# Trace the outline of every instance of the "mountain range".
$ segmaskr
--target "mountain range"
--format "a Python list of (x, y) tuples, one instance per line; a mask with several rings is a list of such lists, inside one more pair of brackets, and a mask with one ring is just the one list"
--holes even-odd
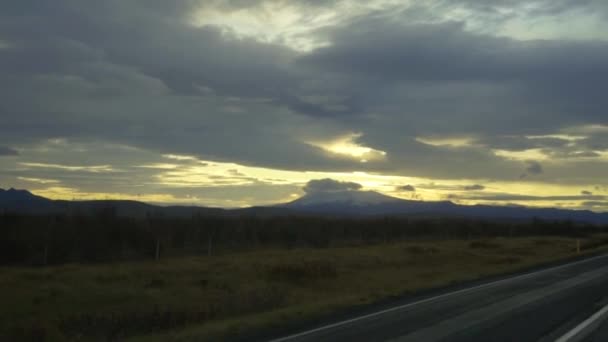
[(0, 210), (31, 214), (50, 214), (73, 213), (88, 215), (110, 208), (119, 216), (142, 218), (148, 215), (161, 215), (171, 217), (191, 217), (195, 215), (249, 215), (268, 216), (291, 215), (323, 215), (355, 217), (377, 216), (458, 217), (493, 219), (528, 219), (537, 218), (549, 220), (567, 220), (599, 224), (608, 224), (608, 213), (597, 213), (585, 210), (571, 210), (552, 208), (534, 208), (515, 206), (459, 205), (449, 201), (422, 201), (406, 200), (388, 196), (372, 191), (346, 190), (308, 193), (292, 202), (265, 207), (255, 207), (235, 209), (226, 209), (191, 206), (159, 206), (135, 201), (115, 200), (75, 201), (53, 200), (37, 196), (26, 190), (11, 189), (7, 190), (0, 189)]

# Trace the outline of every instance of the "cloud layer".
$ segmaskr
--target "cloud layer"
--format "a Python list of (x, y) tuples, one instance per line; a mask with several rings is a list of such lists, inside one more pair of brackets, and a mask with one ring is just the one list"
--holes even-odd
[[(135, 166), (167, 163), (163, 155), (191, 156), (195, 160), (302, 173), (289, 186), (258, 182), (224, 171), (224, 185), (242, 186), (225, 199), (248, 204), (283, 200), (307, 181), (305, 172), (343, 173), (425, 178), (411, 187), (416, 190), (481, 192), (493, 181), (578, 187), (606, 186), (605, 175), (608, 170), (608, 97), (604, 96), (608, 72), (608, 7), (603, 1), (540, 0), (530, 1), (432, 0), (424, 2), (364, 1), (347, 0), (301, 1), (268, 0), (250, 1), (212, 0), (78, 2), (73, 0), (56, 0), (52, 4), (28, 1), (10, 2), (0, 5), (0, 88), (4, 95), (0, 110), (0, 182), (10, 185), (22, 179), (62, 179), (62, 186), (95, 193), (111, 187), (118, 194), (125, 178), (142, 178), (141, 191), (130, 189), (132, 197), (140, 192), (184, 195), (181, 179), (200, 174), (199, 166), (180, 166), (180, 172)], [(393, 182), (376, 182), (369, 176), (365, 187), (413, 192)], [(132, 150), (128, 153), (104, 154), (112, 143)], [(424, 188), (433, 180), (453, 190)], [(53, 141), (75, 147), (55, 151)], [(81, 178), (65, 179), (65, 173), (82, 174)], [(80, 179), (91, 179), (86, 186)]]

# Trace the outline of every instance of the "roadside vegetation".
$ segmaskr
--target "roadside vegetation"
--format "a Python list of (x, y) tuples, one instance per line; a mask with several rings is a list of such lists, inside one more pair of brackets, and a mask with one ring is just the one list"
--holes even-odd
[[(212, 253), (208, 249), (208, 239), (175, 241), (180, 229), (190, 232), (202, 218), (180, 221), (175, 230), (166, 229), (163, 240), (149, 239), (149, 246), (140, 255), (125, 243), (120, 249), (100, 248), (106, 257), (91, 260), (81, 257), (76, 244), (62, 260), (51, 257), (63, 228), (56, 222), (75, 222), (96, 224), (82, 229), (114, 230), (111, 224), (104, 228), (98, 219), (53, 218), (55, 240), (33, 239), (35, 229), (25, 230), (32, 239), (29, 258), (4, 262), (0, 274), (0, 340), (12, 341), (119, 340), (148, 341), (174, 340), (178, 341), (223, 340), (312, 319), (345, 309), (373, 303), (417, 291), (514, 271), (544, 263), (568, 258), (580, 254), (602, 251), (608, 243), (608, 236), (601, 227), (575, 226), (570, 223), (554, 223), (554, 234), (539, 234), (551, 225), (545, 222), (489, 225), (482, 229), (488, 223), (460, 220), (453, 221), (450, 235), (435, 221), (408, 221), (400, 231), (397, 221), (373, 220), (346, 228), (346, 223), (337, 219), (305, 218), (300, 221), (321, 224), (326, 243), (320, 245), (303, 237), (316, 235), (294, 223), (288, 244), (276, 237), (286, 233), (256, 225), (256, 244), (244, 243), (252, 237), (230, 240), (221, 236), (231, 230), (242, 232), (252, 227), (241, 222), (277, 222), (296, 222), (297, 218), (253, 219), (231, 218), (242, 225), (232, 227), (224, 222), (222, 235), (215, 230)], [(11, 217), (13, 225), (2, 225), (3, 233), (12, 232), (13, 245), (18, 245), (20, 235), (12, 228), (29, 226), (34, 220), (42, 224), (51, 218)], [(91, 244), (104, 244), (103, 233), (90, 235)], [(123, 219), (113, 218), (108, 221), (122, 228)], [(418, 224), (427, 227), (427, 234), (417, 233)], [(378, 223), (376, 231), (366, 231), (363, 227)], [(162, 252), (158, 258), (156, 247), (159, 240)], [(535, 235), (525, 236), (525, 226)], [(86, 239), (74, 232), (74, 239)], [(145, 222), (134, 222), (145, 229)], [(343, 225), (341, 231), (331, 223)]]

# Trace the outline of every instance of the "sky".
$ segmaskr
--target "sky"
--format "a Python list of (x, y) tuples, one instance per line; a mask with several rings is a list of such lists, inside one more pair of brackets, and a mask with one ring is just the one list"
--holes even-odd
[(375, 190), (394, 197), (429, 201), (449, 200), (455, 203), (542, 206), (608, 211), (608, 2), (601, 0), (367, 0), (103, 0), (19, 0), (0, 3), (0, 188), (18, 187), (55, 199), (130, 199), (155, 203), (234, 207), (272, 204), (297, 199), (310, 180), (325, 179), (356, 183), (358, 190)]

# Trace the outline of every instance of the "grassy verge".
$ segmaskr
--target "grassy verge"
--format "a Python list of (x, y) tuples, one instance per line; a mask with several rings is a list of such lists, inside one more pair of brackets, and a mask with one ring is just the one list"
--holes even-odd
[[(542, 263), (574, 256), (576, 243), (574, 239), (541, 237), (512, 239), (429, 241), (387, 244), (373, 246), (320, 249), (266, 250), (221, 256), (171, 259), (155, 262), (128, 263), (95, 265), (69, 265), (45, 268), (0, 268), (0, 339), (41, 341), (129, 339), (139, 341), (174, 340), (182, 341), (219, 340), (258, 329), (281, 325), (330, 313), (343, 308), (372, 303), (392, 296), (513, 271)], [(582, 254), (602, 250), (608, 243), (606, 236), (597, 236), (582, 240)]]

